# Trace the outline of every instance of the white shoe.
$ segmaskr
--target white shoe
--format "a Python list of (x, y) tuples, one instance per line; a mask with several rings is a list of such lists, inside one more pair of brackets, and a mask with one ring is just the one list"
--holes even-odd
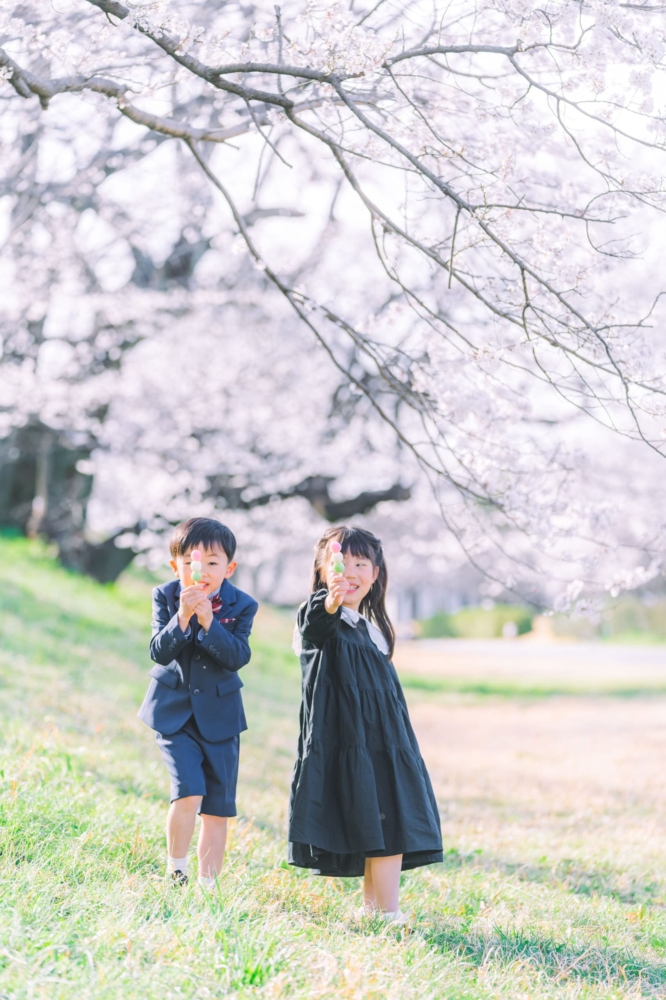
[(404, 925), (408, 923), (410, 919), (409, 916), (399, 909), (395, 911), (382, 912), (377, 914), (380, 918), (382, 920), (388, 923), (399, 925)]
[(369, 907), (364, 906), (357, 908), (354, 912), (354, 916), (356, 920), (372, 919), (376, 918), (386, 923), (390, 923), (401, 926), (410, 922), (410, 916), (399, 909), (395, 911), (382, 911), (377, 907)]

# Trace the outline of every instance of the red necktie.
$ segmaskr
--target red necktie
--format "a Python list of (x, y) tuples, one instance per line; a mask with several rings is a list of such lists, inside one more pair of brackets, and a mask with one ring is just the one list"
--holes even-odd
[(222, 600), (219, 591), (211, 598), (213, 614), (218, 614), (222, 607)]

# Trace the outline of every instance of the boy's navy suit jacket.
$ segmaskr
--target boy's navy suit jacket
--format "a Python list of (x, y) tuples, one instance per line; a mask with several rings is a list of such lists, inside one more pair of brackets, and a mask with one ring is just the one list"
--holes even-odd
[(240, 691), (243, 685), (237, 671), (250, 661), (251, 653), (248, 640), (258, 605), (256, 601), (224, 579), (220, 592), (222, 607), (214, 616), (210, 629), (199, 639), (200, 626), (195, 615), (190, 621), (190, 637), (186, 637), (178, 623), (178, 610), (181, 585), (178, 579), (153, 589), (152, 639), (150, 646), (151, 658), (157, 663), (149, 672), (152, 679), (137, 717), (162, 735), (171, 735), (180, 729), (192, 715), (204, 739), (210, 742), (218, 742), (237, 735), (247, 728)]

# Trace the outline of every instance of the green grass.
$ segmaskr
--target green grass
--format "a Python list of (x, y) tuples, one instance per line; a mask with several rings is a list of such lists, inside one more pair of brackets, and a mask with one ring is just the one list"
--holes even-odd
[(475, 607), (463, 608), (454, 613), (439, 612), (420, 623), (420, 636), (424, 638), (453, 637), (476, 639), (489, 639), (501, 637), (503, 628), (509, 622), (515, 624), (518, 636), (531, 631), (535, 610), (523, 606), (498, 603), (491, 608)]
[(558, 683), (531, 683), (497, 680), (469, 679), (461, 677), (425, 677), (404, 672), (400, 676), (403, 688), (408, 691), (417, 691), (434, 694), (446, 693), (519, 699), (527, 699), (563, 697), (592, 697), (635, 698), (659, 695), (666, 695), (666, 684), (652, 683), (637, 684), (625, 683), (592, 683), (584, 681), (576, 684)]
[(449, 842), (444, 864), (408, 874), (403, 880), (402, 906), (413, 914), (413, 925), (402, 931), (352, 918), (359, 901), (359, 881), (317, 879), (284, 864), (288, 785), (297, 732), (300, 670), (288, 647), (290, 622), (266, 611), (258, 624), (252, 662), (244, 671), (246, 708), (251, 729), (243, 736), (238, 820), (232, 826), (228, 862), (216, 893), (206, 898), (194, 883), (182, 891), (163, 880), (163, 828), (168, 784), (151, 733), (134, 718), (146, 684), (150, 586), (130, 575), (120, 585), (103, 587), (58, 568), (47, 550), (37, 543), (0, 537), (0, 712), (3, 738), (0, 763), (0, 998), (15, 1000), (174, 1000), (184, 998), (333, 998), (387, 1000), (591, 998), (666, 997), (666, 895), (662, 872), (652, 870), (648, 856), (634, 858), (630, 867), (596, 849), (594, 830), (581, 829), (578, 856), (530, 861)]
[(608, 599), (599, 617), (593, 619), (578, 617), (572, 618), (562, 615), (554, 616), (553, 623), (555, 634), (584, 639), (599, 639), (610, 642), (636, 644), (657, 644), (666, 642), (666, 598), (643, 600), (633, 594), (627, 594), (615, 599)]
[[(587, 617), (557, 614), (548, 619), (555, 637), (590, 641), (597, 640), (614, 643), (650, 645), (666, 643), (666, 598), (643, 600), (631, 594), (626, 594), (619, 598), (606, 600), (598, 615)], [(529, 633), (533, 627), (535, 610), (526, 606), (499, 603), (487, 608), (477, 606), (463, 608), (454, 613), (439, 612), (417, 624), (420, 638), (447, 638), (490, 639), (501, 637), (503, 628), (508, 621), (516, 625), (518, 635)]]

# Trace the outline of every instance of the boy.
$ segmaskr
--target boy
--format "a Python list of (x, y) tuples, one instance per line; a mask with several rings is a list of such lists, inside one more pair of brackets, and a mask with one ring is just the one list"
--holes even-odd
[[(137, 716), (156, 732), (156, 739), (171, 779), (171, 802), (166, 825), (168, 859), (166, 872), (177, 884), (187, 883), (187, 855), (198, 811), (202, 817), (198, 844), (199, 882), (210, 889), (222, 866), (227, 834), (227, 817), (236, 815), (235, 799), (239, 754), (239, 734), (247, 728), (240, 691), (243, 685), (238, 672), (251, 658), (248, 641), (258, 603), (229, 582), (235, 568), (236, 540), (231, 530), (213, 518), (193, 518), (177, 526), (170, 541), (171, 566), (177, 579), (153, 589), (151, 657), (157, 664), (150, 671), (151, 683)], [(200, 583), (193, 583), (190, 568), (192, 551), (201, 550), (202, 576)]]

